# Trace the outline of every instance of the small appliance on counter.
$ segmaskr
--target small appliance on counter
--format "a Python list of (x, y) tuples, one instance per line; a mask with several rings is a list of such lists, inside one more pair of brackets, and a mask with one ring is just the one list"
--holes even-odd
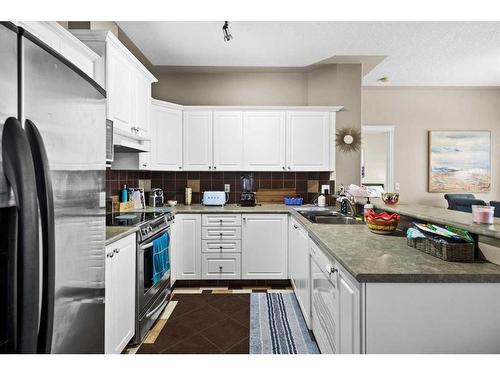
[(253, 177), (252, 173), (247, 175), (243, 175), (240, 180), (241, 180), (241, 185), (242, 191), (240, 201), (240, 205), (244, 207), (252, 207), (256, 205), (256, 196), (254, 191), (253, 193)]
[(208, 205), (213, 206), (223, 206), (227, 203), (228, 199), (225, 192), (223, 191), (206, 191), (203, 193), (203, 197), (202, 204), (208, 206)]
[(164, 205), (164, 201), (163, 190), (159, 188), (155, 188), (151, 190), (149, 197), (149, 206), (154, 207), (161, 207)]

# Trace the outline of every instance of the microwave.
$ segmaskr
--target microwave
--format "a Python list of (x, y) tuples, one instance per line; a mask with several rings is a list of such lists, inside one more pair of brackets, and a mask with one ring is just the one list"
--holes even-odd
[(108, 119), (106, 119), (106, 164), (109, 165), (114, 161), (114, 148), (113, 129), (113, 121)]

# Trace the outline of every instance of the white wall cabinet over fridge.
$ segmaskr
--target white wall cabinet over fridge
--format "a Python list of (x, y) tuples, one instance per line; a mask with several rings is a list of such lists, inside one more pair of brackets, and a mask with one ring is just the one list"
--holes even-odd
[(106, 247), (105, 280), (105, 352), (108, 354), (120, 354), (135, 333), (135, 300), (136, 250), (136, 235), (132, 234), (111, 244)]
[(288, 279), (288, 215), (284, 214), (244, 214), (242, 218), (242, 279)]
[(212, 136), (213, 132), (212, 123), (212, 111), (184, 111), (183, 116), (183, 170), (211, 171), (213, 166), (212, 153)]

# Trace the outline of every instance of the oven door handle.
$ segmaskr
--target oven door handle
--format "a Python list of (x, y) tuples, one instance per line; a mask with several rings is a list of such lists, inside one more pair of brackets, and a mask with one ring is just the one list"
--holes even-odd
[(151, 242), (143, 246), (141, 246), (141, 249), (144, 250), (149, 248), (153, 246), (153, 242)]
[(146, 314), (146, 318), (150, 318), (153, 315), (160, 309), (161, 309), (163, 305), (167, 300), (169, 295), (168, 291), (167, 291), (164, 298), (163, 299), (156, 308), (155, 308), (151, 311)]

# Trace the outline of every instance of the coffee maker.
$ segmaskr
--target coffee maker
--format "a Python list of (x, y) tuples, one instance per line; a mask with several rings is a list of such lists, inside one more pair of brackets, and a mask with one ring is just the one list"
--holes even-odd
[(242, 190), (240, 202), (240, 205), (244, 207), (252, 207), (256, 205), (255, 192), (253, 192), (253, 176), (252, 174), (249, 174), (241, 176), (241, 186)]

